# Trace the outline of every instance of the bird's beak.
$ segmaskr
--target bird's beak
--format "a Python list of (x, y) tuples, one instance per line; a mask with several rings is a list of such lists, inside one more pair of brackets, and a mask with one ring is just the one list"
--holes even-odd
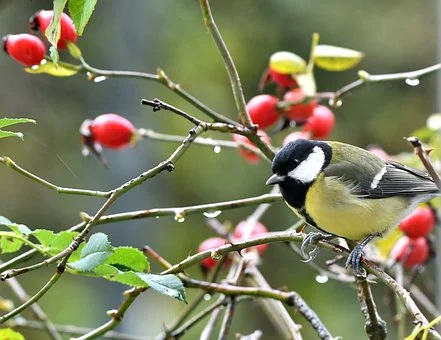
[(287, 176), (281, 176), (277, 174), (274, 174), (267, 180), (266, 185), (273, 185), (278, 184), (284, 181), (286, 177)]

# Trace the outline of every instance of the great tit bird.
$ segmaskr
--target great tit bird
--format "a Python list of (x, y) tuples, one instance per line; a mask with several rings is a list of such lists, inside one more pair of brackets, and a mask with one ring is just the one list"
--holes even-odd
[[(272, 164), (272, 175), (265, 184), (272, 185), (278, 184), (285, 201), (292, 210), (309, 224), (329, 234), (358, 242), (350, 254), (346, 264), (352, 268), (356, 274), (360, 274), (362, 248), (376, 236), (381, 236), (414, 210), (419, 203), (427, 201), (440, 194), (432, 179), (425, 173), (393, 161), (383, 160), (367, 151), (355, 146), (338, 142), (304, 140), (300, 139), (289, 143), (276, 154)], [(308, 243), (316, 242), (321, 236), (316, 233), (306, 236), (302, 248)]]

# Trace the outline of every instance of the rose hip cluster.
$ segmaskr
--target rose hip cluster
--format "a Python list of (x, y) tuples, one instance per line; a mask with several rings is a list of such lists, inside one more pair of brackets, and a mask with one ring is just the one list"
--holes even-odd
[[(5, 52), (13, 59), (24, 66), (29, 67), (40, 64), (45, 57), (46, 51), (46, 46), (42, 40), (36, 36), (25, 33), (23, 34), (10, 34), (3, 37)], [(60, 38), (57, 45), (58, 49), (66, 49), (68, 41), (76, 42), (77, 38), (75, 27), (70, 17), (63, 12), (60, 21)], [(40, 31), (44, 35), (51, 21), (54, 14), (52, 10), (40, 10), (33, 15), (30, 19), (30, 25), (33, 30)]]
[(428, 206), (419, 207), (399, 223), (399, 228), (405, 235), (400, 238), (391, 251), (391, 258), (398, 262), (401, 262), (405, 268), (409, 268), (426, 263), (430, 259), (431, 251), (430, 242), (428, 237), (435, 224), (435, 214), (432, 208)]
[[(275, 83), (277, 87), (277, 92), (279, 97), (269, 94), (260, 94), (250, 99), (246, 106), (251, 119), (254, 124), (258, 125), (259, 129), (258, 135), (268, 143), (269, 137), (263, 130), (275, 125), (282, 120), (295, 123), (293, 125), (301, 127), (302, 131), (297, 131), (291, 134), (284, 142), (288, 142), (299, 138), (308, 139), (324, 139), (328, 137), (334, 127), (335, 121), (335, 117), (332, 111), (328, 107), (321, 105), (313, 97), (309, 98), (302, 87), (297, 82), (296, 77), (304, 74), (306, 67), (306, 63), (302, 58), (291, 52), (276, 52), (271, 57), (269, 63), (269, 67), (265, 74), (264, 80), (262, 85), (267, 85), (271, 83)], [(242, 148), (240, 152), (243, 158), (251, 163), (257, 163), (261, 159), (255, 154)], [(245, 136), (234, 135), (232, 140), (249, 145), (253, 145)]]
[[(235, 228), (232, 237), (232, 242), (239, 241), (264, 234), (268, 232), (267, 228), (263, 224), (258, 221), (247, 221), (243, 220)], [(215, 249), (224, 245), (228, 243), (226, 239), (219, 237), (214, 237), (207, 239), (200, 244), (198, 248), (198, 252), (202, 252), (208, 250)], [(208, 257), (201, 261), (201, 268), (204, 273), (206, 273), (215, 267), (217, 263), (212, 257)], [(247, 249), (247, 251), (254, 250), (260, 255), (264, 253), (268, 247), (268, 244), (262, 244), (257, 246), (253, 247)], [(228, 266), (228, 258), (226, 263)]]

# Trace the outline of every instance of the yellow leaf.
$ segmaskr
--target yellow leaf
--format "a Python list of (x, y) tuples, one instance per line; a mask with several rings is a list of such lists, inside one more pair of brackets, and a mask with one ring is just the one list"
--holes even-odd
[(73, 67), (69, 67), (70, 64), (63, 65), (61, 64), (55, 65), (52, 61), (47, 60), (39, 65), (37, 65), (24, 69), (27, 73), (34, 74), (39, 74), (43, 73), (58, 77), (65, 77), (72, 76), (78, 73), (78, 70), (74, 68), (74, 65), (70, 65)]
[(270, 68), (275, 71), (281, 74), (295, 74), (300, 73), (304, 71), (306, 67), (306, 61), (299, 56), (291, 52), (284, 51), (280, 51), (273, 54), (270, 58)]
[(354, 67), (361, 61), (364, 56), (363, 53), (355, 50), (329, 45), (318, 45), (314, 52), (314, 61), (317, 66), (328, 71), (344, 71), (350, 69)]
[(315, 95), (317, 91), (315, 79), (313, 73), (302, 73), (304, 74), (295, 75), (294, 77), (299, 86), (304, 92), (306, 96), (311, 97)]

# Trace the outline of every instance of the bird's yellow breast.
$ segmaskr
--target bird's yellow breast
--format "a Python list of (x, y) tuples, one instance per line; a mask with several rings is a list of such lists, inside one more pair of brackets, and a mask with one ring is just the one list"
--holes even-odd
[(394, 197), (382, 199), (360, 199), (351, 194), (350, 189), (346, 186), (342, 185), (336, 177), (325, 177), (322, 173), (310, 187), (306, 195), (305, 204), (306, 211), (315, 222), (319, 228), (332, 234), (352, 240), (360, 240), (372, 234), (384, 232), (398, 223), (407, 209), (408, 203), (406, 199), (401, 197)]

